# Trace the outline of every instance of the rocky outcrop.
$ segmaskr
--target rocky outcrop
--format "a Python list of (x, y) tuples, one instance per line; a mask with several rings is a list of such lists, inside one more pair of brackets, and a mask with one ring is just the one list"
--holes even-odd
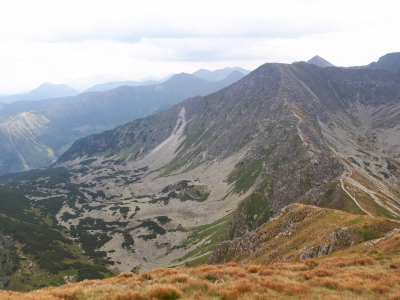
[(310, 258), (319, 257), (332, 253), (334, 249), (333, 245), (327, 244), (323, 244), (315, 247), (310, 247), (312, 248), (307, 249), (300, 255), (299, 259), (302, 261)]
[(291, 204), (282, 210), (280, 215), (253, 231), (246, 233), (242, 237), (221, 243), (215, 249), (207, 263), (218, 264), (233, 261), (243, 263), (270, 263), (286, 261), (299, 261), (322, 256), (360, 244), (369, 239), (383, 237), (392, 230), (396, 230), (399, 223), (380, 218), (348, 214), (341, 211), (296, 204)]

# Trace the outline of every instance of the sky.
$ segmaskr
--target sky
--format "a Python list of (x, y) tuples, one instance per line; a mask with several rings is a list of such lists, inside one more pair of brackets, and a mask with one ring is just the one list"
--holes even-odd
[(32, 89), (45, 82), (57, 84), (91, 75), (107, 73), (131, 80), (138, 80), (149, 76), (160, 77), (182, 72), (192, 73), (201, 68), (212, 70), (228, 67), (238, 66), (251, 70), (267, 62), (289, 63), (309, 59), (317, 54), (338, 66), (366, 65), (387, 53), (400, 51), (400, 23), (396, 1), (321, 0), (237, 1), (212, 0), (190, 1), (154, 1), (90, 0), (24, 1), (2, 1), (0, 12), (0, 93), (10, 94)]

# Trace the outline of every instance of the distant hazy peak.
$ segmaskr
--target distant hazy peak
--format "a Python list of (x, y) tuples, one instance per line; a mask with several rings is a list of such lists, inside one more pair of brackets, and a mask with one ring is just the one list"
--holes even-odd
[(183, 80), (198, 80), (200, 79), (190, 74), (182, 72), (182, 73), (175, 74), (169, 78), (169, 79), (165, 81), (166, 83), (177, 82), (181, 82)]
[(239, 67), (235, 67), (229, 68), (231, 67), (226, 67), (226, 68), (213, 71), (208, 70), (204, 69), (200, 69), (193, 73), (191, 74), (199, 78), (212, 82), (219, 81), (224, 79), (229, 76), (232, 72), (237, 71), (239, 71), (241, 74), (246, 75), (250, 73), (250, 71), (244, 69)]
[(391, 70), (400, 69), (400, 52), (396, 52), (392, 53), (389, 53), (379, 58), (378, 62), (373, 62), (367, 66), (367, 68), (376, 69), (382, 69)]
[(67, 85), (63, 84), (54, 84), (46, 82), (42, 84), (28, 93), (16, 94), (8, 96), (2, 97), (1, 102), (6, 103), (10, 103), (18, 101), (29, 100), (40, 100), (65, 97), (72, 96), (79, 94), (79, 92)]
[(306, 62), (309, 64), (313, 64), (323, 68), (328, 67), (330, 67), (335, 66), (329, 62), (321, 57), (317, 55)]
[(90, 88), (94, 86), (95, 85), (110, 82), (119, 81), (123, 81), (127, 79), (120, 77), (112, 75), (112, 74), (105, 73), (103, 74), (98, 74), (85, 77), (74, 80), (67, 80), (65, 83), (71, 87), (81, 92)]

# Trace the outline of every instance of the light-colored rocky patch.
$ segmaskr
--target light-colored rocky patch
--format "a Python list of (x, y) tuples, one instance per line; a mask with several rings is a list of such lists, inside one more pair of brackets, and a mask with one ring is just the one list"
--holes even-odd
[[(146, 240), (136, 237), (140, 235), (146, 235), (152, 233), (146, 228), (140, 228), (131, 232), (135, 242), (132, 252), (122, 248), (123, 239), (121, 234), (113, 236), (113, 240), (106, 243), (102, 248), (111, 260), (117, 263), (113, 266), (120, 271), (131, 270), (135, 267), (139, 267), (142, 272), (163, 266), (173, 266), (177, 264), (176, 260), (193, 250), (207, 241), (207, 238), (186, 248), (172, 248), (179, 245), (189, 234), (176, 228), (191, 228), (212, 223), (232, 212), (247, 194), (239, 196), (235, 194), (228, 196), (225, 200), (221, 200), (229, 191), (231, 187), (225, 180), (235, 163), (245, 154), (246, 148), (240, 153), (221, 162), (213, 162), (207, 165), (203, 165), (186, 173), (165, 177), (158, 177), (159, 172), (142, 174), (142, 178), (139, 182), (128, 185), (117, 186), (112, 180), (103, 180), (97, 183), (95, 187), (87, 189), (93, 191), (102, 190), (108, 195), (123, 195), (110, 201), (101, 200), (91, 201), (89, 206), (108, 205), (105, 207), (89, 211), (85, 209), (83, 214), (79, 218), (67, 221), (75, 225), (82, 219), (88, 217), (102, 219), (107, 222), (118, 221), (129, 222), (126, 228), (138, 226), (145, 220), (156, 221), (157, 216), (166, 216), (172, 220), (164, 225), (159, 225), (168, 231), (163, 235), (157, 235), (156, 239)], [(190, 184), (205, 185), (210, 189), (210, 194), (206, 202), (188, 201), (170, 198), (166, 204), (161, 200), (152, 204), (153, 200), (163, 196), (161, 190), (167, 186), (188, 179), (194, 180)], [(118, 211), (109, 210), (113, 206), (129, 207), (130, 211), (125, 219)], [(88, 172), (88, 174), (78, 178), (75, 182), (92, 182), (94, 177), (93, 172)], [(125, 166), (114, 166), (115, 170), (137, 170), (135, 163), (129, 163)], [(135, 212), (136, 207), (140, 208), (132, 219), (128, 217)], [(144, 199), (136, 197), (147, 195)], [(109, 253), (110, 249), (117, 252)], [(186, 260), (178, 263), (183, 265)], [(160, 244), (166, 246), (160, 248)], [(125, 197), (130, 199), (124, 201)]]
[[(186, 166), (169, 176), (161, 177), (163, 167), (174, 159), (176, 150), (185, 138), (183, 134), (186, 123), (184, 109), (182, 109), (177, 120), (175, 128), (171, 136), (140, 160), (114, 164), (118, 157), (100, 158), (84, 166), (90, 170), (84, 173), (78, 173), (72, 178), (71, 183), (76, 184), (86, 184), (84, 193), (87, 203), (81, 207), (81, 216), (63, 223), (64, 226), (77, 225), (81, 219), (88, 218), (101, 219), (107, 222), (128, 222), (127, 226), (118, 229), (123, 231), (128, 229), (134, 240), (134, 244), (130, 249), (122, 248), (124, 238), (122, 233), (107, 233), (113, 238), (99, 250), (106, 251), (109, 259), (115, 262), (114, 268), (120, 271), (130, 271), (134, 268), (144, 271), (164, 266), (174, 266), (181, 257), (208, 241), (208, 237), (186, 247), (179, 247), (180, 243), (190, 234), (190, 229), (203, 225), (209, 224), (226, 216), (235, 210), (239, 202), (251, 192), (242, 195), (228, 194), (233, 187), (227, 183), (227, 177), (232, 171), (236, 163), (246, 155), (248, 147), (225, 159), (205, 163), (189, 171), (183, 172)], [(166, 187), (186, 180), (193, 186), (200, 186), (210, 194), (204, 202), (188, 200), (184, 201), (171, 197), (161, 191)], [(139, 227), (146, 220), (155, 222), (167, 232), (158, 235), (152, 239), (138, 238), (155, 233), (147, 227)], [(79, 163), (91, 158), (77, 158), (71, 162), (63, 163), (62, 166), (78, 169), (82, 167)], [(110, 210), (114, 207), (129, 207), (129, 213), (121, 214), (119, 210)], [(156, 218), (160, 216), (166, 216), (171, 220), (165, 224), (161, 224)], [(59, 220), (63, 213), (73, 211), (65, 206), (57, 216)], [(92, 197), (91, 193), (99, 192), (105, 195)], [(183, 264), (188, 260), (179, 262)]]

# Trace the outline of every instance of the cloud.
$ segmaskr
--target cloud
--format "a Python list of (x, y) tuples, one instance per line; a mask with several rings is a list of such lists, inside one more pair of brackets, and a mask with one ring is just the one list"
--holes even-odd
[(275, 62), (290, 63), (296, 60), (305, 60), (317, 54), (337, 65), (349, 66), (366, 64), (389, 52), (400, 51), (400, 20), (391, 0), (380, 0), (378, 6), (375, 1), (343, 0), (332, 1), (304, 0), (260, 1), (248, 0), (244, 2), (205, 0), (196, 2), (175, 0), (163, 1), (130, 1), (116, 0), (110, 1), (92, 0), (48, 1), (44, 0), (28, 1), (15, 0), (3, 2), (0, 17), (0, 93), (33, 88), (43, 82), (62, 83), (68, 78), (73, 79), (99, 73), (108, 73), (131, 79), (137, 79), (151, 75), (162, 76), (179, 72), (192, 72), (200, 68), (214, 69), (235, 65), (253, 69), (265, 62)]
[[(335, 28), (337, 23), (328, 21), (326, 16), (315, 15), (313, 10), (304, 10), (304, 2), (292, 0), (280, 2), (276, 1), (257, 1), (249, 0), (239, 5), (230, 1), (203, 1), (199, 2), (187, 1), (125, 1), (117, 0), (112, 2), (87, 0), (83, 1), (17, 1), (7, 1), (2, 10), (0, 21), (0, 39), (16, 39), (28, 41), (55, 42), (76, 42), (88, 40), (113, 40), (121, 42), (135, 43), (144, 38), (236, 38), (241, 37), (258, 38), (295, 37), (311, 33), (324, 32)], [(316, 1), (305, 1), (311, 3), (318, 10), (321, 5)]]

